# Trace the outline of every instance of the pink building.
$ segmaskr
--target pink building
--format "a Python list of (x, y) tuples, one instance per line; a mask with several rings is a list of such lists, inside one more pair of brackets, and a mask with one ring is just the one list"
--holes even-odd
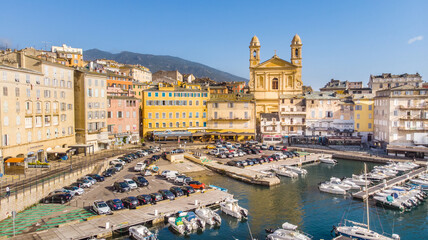
[(135, 97), (135, 92), (131, 90), (125, 90), (120, 88), (114, 87), (108, 87), (107, 90), (108, 107), (107, 111), (107, 123), (109, 135), (109, 138), (114, 140), (116, 145), (123, 143), (139, 143), (139, 113), (140, 99)]

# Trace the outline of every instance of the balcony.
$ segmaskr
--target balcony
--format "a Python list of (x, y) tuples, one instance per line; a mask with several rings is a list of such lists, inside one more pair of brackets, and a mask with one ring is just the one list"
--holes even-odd
[(42, 114), (42, 110), (40, 109), (36, 109), (36, 114)]
[(428, 119), (428, 118), (426, 118), (422, 116), (403, 116), (398, 119), (402, 120), (415, 121), (427, 121)]
[(103, 130), (101, 129), (89, 129), (87, 130), (88, 134), (92, 134), (99, 133)]
[(284, 126), (306, 126), (306, 124), (301, 122), (292, 123), (286, 122), (281, 122), (281, 125)]
[(280, 114), (283, 115), (306, 115), (306, 112), (304, 111), (281, 111)]
[(403, 106), (405, 105), (400, 105), (399, 108), (403, 110), (426, 110), (428, 109), (428, 105), (426, 104), (420, 104), (418, 105), (411, 105)]
[(27, 116), (32, 116), (32, 110), (31, 109), (27, 109), (25, 113), (26, 113)]
[(403, 131), (427, 131), (428, 129), (428, 127), (398, 127), (398, 130)]
[(240, 118), (238, 117), (234, 117), (232, 118), (213, 118), (209, 120), (214, 121), (249, 121), (250, 119), (249, 117), (245, 118), (245, 117)]
[(57, 109), (53, 109), (52, 112), (54, 115), (58, 115), (59, 114), (59, 110)]

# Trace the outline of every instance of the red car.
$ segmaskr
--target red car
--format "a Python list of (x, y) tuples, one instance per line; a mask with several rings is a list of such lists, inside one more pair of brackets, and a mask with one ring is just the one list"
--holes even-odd
[(282, 147), (281, 151), (282, 150), (283, 151), (287, 151), (287, 147), (286, 146)]
[(188, 185), (192, 187), (196, 190), (197, 189), (205, 189), (205, 184), (198, 181), (190, 181)]

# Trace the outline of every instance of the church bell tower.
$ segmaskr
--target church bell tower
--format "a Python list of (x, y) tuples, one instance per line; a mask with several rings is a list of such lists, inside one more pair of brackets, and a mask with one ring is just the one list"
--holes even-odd
[(293, 38), (290, 46), (291, 48), (291, 63), (296, 66), (301, 67), (302, 67), (302, 51), (301, 53), (302, 47), (302, 43), (300, 38), (299, 35), (296, 34)]
[(259, 64), (260, 62), (260, 43), (258, 38), (256, 37), (258, 36), (254, 36), (251, 41), (250, 44), (249, 49), (250, 47), (250, 68), (255, 66)]

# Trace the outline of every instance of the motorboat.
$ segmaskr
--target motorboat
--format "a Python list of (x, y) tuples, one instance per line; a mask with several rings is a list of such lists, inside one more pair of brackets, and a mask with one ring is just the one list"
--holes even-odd
[(299, 168), (300, 167), (290, 166), (286, 166), (284, 167), (300, 175), (305, 175), (309, 172), (305, 169)]
[(276, 230), (272, 233), (268, 235), (266, 239), (271, 240), (311, 240), (313, 237), (311, 235), (301, 232), (297, 230), (297, 226), (287, 222), (282, 225), (282, 228)]
[(332, 164), (336, 164), (338, 163), (337, 160), (333, 159), (332, 158), (331, 156), (327, 156), (321, 155), (323, 156), (319, 157), (319, 161), (323, 163)]
[(278, 168), (274, 168), (273, 171), (279, 176), (294, 178), (297, 178), (299, 175), (295, 172), (284, 167), (280, 167)]
[(383, 174), (389, 177), (393, 177), (397, 175), (398, 173), (398, 171), (390, 169), (384, 168), (376, 168), (378, 169), (373, 169), (372, 173), (378, 173)]
[(182, 219), (184, 224), (188, 226), (190, 226), (191, 230), (195, 231), (197, 230), (201, 230), (205, 229), (205, 225), (206, 225), (205, 221), (198, 217), (196, 215), (194, 212), (187, 212), (183, 219)]
[(377, 182), (382, 180), (388, 178), (388, 176), (382, 173), (376, 172), (378, 173), (372, 173), (364, 174), (363, 177), (371, 181), (373, 181)]
[(320, 191), (334, 194), (338, 194), (345, 195), (347, 193), (346, 190), (345, 190), (334, 184), (328, 184), (322, 183), (319, 187), (319, 189)]
[(244, 219), (248, 218), (248, 210), (239, 206), (238, 204), (238, 200), (236, 199), (231, 198), (227, 198), (225, 201), (220, 203), (220, 207), (221, 211), (228, 215), (232, 216), (239, 219)]
[(369, 185), (371, 184), (371, 181), (367, 180), (365, 180), (363, 176), (358, 175), (354, 175), (353, 173), (352, 178), (346, 178), (343, 180), (349, 180), (360, 186)]
[(417, 185), (424, 186), (428, 186), (428, 180), (416, 179), (410, 179), (410, 182)]
[(195, 214), (200, 218), (210, 225), (221, 225), (221, 217), (215, 212), (212, 209), (208, 208), (199, 208), (195, 210)]
[[(400, 236), (396, 234), (392, 234), (391, 237), (387, 236), (384, 234), (380, 234), (370, 229), (370, 220), (368, 198), (369, 194), (368, 193), (368, 188), (366, 184), (365, 189), (365, 196), (366, 196), (363, 200), (365, 201), (366, 209), (367, 224), (360, 223), (352, 221), (345, 220), (344, 225), (340, 225), (340, 223), (338, 227), (333, 226), (333, 230), (337, 236), (343, 236), (351, 239), (366, 240), (399, 240)], [(367, 175), (366, 164), (364, 164), (365, 172), (365, 177), (367, 180)], [(352, 224), (349, 226), (346, 224), (348, 223)]]
[(393, 209), (399, 210), (402, 211), (411, 209), (411, 206), (404, 202), (399, 200), (393, 196), (389, 195), (385, 196), (381, 196), (377, 195), (372, 198), (376, 201), (376, 203), (379, 205)]
[(361, 188), (361, 187), (352, 181), (350, 180), (345, 179), (341, 181), (343, 182), (341, 183), (351, 186), (351, 190), (360, 190)]
[(151, 232), (148, 228), (142, 225), (137, 225), (129, 228), (129, 234), (130, 238), (138, 240), (155, 240), (157, 239), (156, 235)]
[(331, 176), (330, 181), (327, 181), (322, 184), (333, 185), (340, 187), (340, 188), (345, 190), (348, 191), (346, 190), (351, 190), (352, 188), (352, 186), (344, 183), (338, 178), (334, 177), (332, 177)]
[(192, 230), (190, 227), (184, 224), (183, 219), (185, 217), (180, 217), (181, 216), (177, 217), (169, 217), (168, 219), (168, 223), (169, 223), (171, 228), (176, 232), (180, 234), (187, 234), (191, 232)]

